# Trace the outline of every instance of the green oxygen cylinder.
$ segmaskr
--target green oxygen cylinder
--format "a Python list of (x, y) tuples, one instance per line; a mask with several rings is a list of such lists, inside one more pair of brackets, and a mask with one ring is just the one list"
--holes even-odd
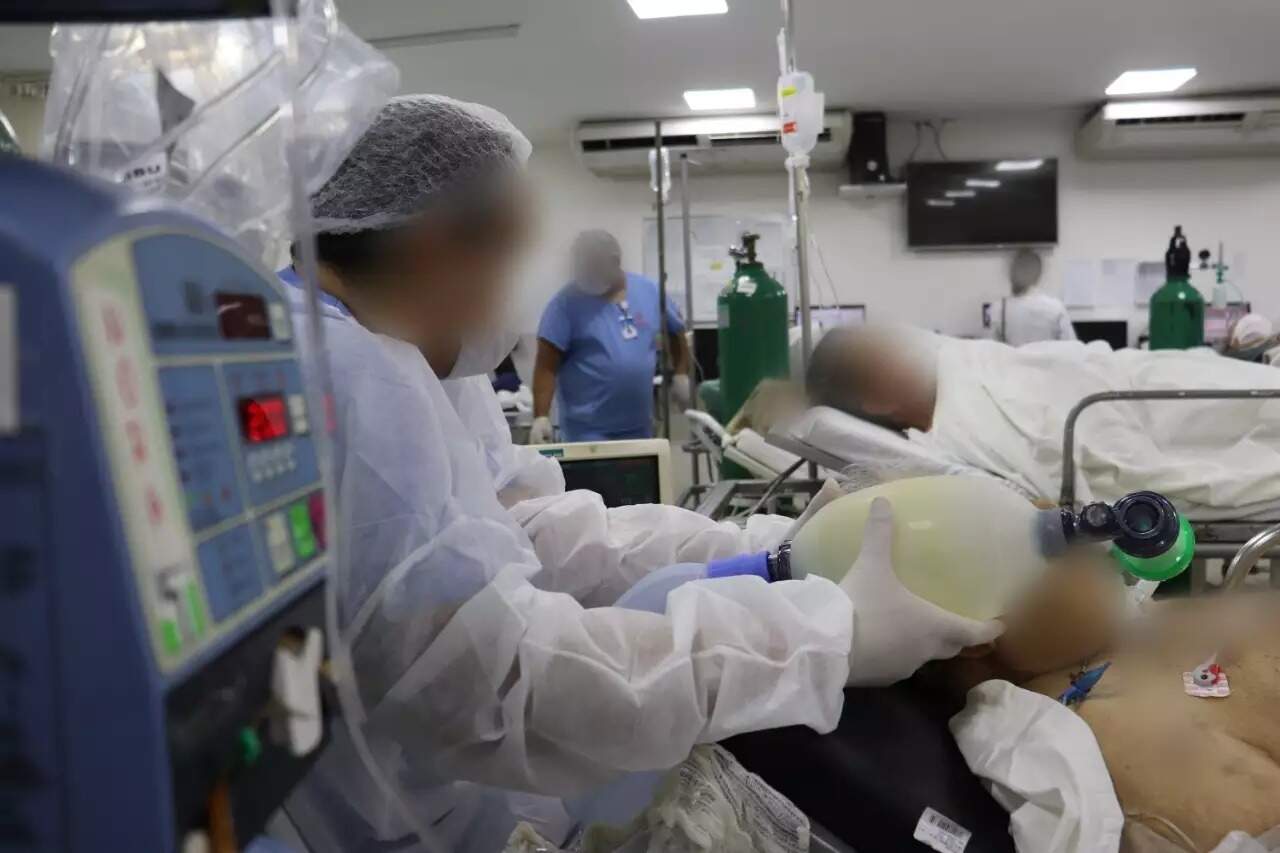
[(789, 375), (789, 356), (787, 294), (784, 288), (768, 274), (756, 254), (757, 234), (743, 233), (741, 247), (731, 249), (730, 254), (735, 260), (734, 277), (720, 293), (717, 300), (719, 365), (724, 415), (731, 419), (739, 410), (760, 381), (766, 378), (786, 379)]
[(1204, 345), (1205, 299), (1190, 282), (1191, 254), (1181, 227), (1177, 225), (1165, 256), (1167, 281), (1152, 297), (1150, 302), (1149, 333), (1151, 349), (1185, 349)]

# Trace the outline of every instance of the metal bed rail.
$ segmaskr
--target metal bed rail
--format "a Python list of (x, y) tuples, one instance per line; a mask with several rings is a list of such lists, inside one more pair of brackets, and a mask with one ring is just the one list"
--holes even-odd
[(729, 517), (732, 507), (751, 501), (750, 509), (753, 513), (769, 502), (802, 494), (811, 497), (820, 489), (824, 481), (803, 479), (786, 480), (784, 485), (776, 478), (772, 480), (753, 479), (735, 480), (721, 480), (706, 487), (696, 508), (699, 514), (718, 520)]
[[(1232, 564), (1224, 577), (1224, 586), (1238, 587), (1255, 563), (1274, 550), (1280, 537), (1276, 521), (1223, 520), (1219, 521), (1191, 521), (1196, 543), (1190, 575), (1190, 588), (1193, 595), (1208, 589), (1206, 560), (1222, 558)], [(1280, 389), (1251, 389), (1229, 390), (1188, 389), (1184, 390), (1102, 392), (1084, 397), (1069, 412), (1064, 426), (1062, 486), (1059, 505), (1074, 508), (1076, 500), (1075, 489), (1076, 474), (1074, 457), (1076, 424), (1081, 414), (1095, 403), (1114, 401), (1169, 400), (1225, 400), (1280, 399)], [(1280, 589), (1280, 572), (1273, 568), (1271, 572), (1271, 586)], [(1239, 555), (1251, 546), (1250, 561), (1242, 562)]]
[(1075, 506), (1075, 462), (1074, 457), (1076, 422), (1085, 410), (1097, 403), (1111, 401), (1180, 400), (1207, 400), (1280, 399), (1280, 389), (1252, 389), (1230, 390), (1189, 389), (1185, 390), (1119, 391), (1102, 392), (1086, 396), (1075, 405), (1067, 416), (1064, 429), (1062, 486), (1059, 503), (1063, 506)]

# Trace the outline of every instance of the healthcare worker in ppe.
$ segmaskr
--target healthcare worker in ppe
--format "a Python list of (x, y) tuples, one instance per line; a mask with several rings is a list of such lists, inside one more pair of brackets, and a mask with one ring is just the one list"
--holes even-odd
[(1013, 257), (1009, 273), (1012, 295), (991, 307), (991, 332), (994, 339), (1015, 346), (1041, 341), (1078, 339), (1066, 308), (1059, 299), (1039, 291), (1036, 287), (1042, 275), (1042, 258), (1030, 249), (1021, 249)]
[[(550, 300), (540, 320), (533, 386), (534, 419), (530, 432), (530, 444), (541, 444), (552, 440), (551, 409), (553, 396), (559, 399), (560, 439), (571, 442), (652, 438), (654, 381), (661, 332), (659, 288), (653, 281), (623, 269), (621, 249), (613, 235), (603, 229), (580, 232), (573, 244), (573, 279)], [(690, 404), (689, 351), (684, 335), (685, 325), (672, 299), (665, 304), (667, 341), (674, 370), (672, 393), (675, 404), (683, 408)]]
[(507, 284), (525, 231), (523, 168), (530, 145), (502, 116), (489, 109), (431, 95), (391, 101), (312, 203), (318, 231), (325, 350), (332, 372), (336, 505), (338, 533), (336, 674), (351, 732), (338, 730), (310, 775), (286, 806), (288, 814), (311, 850), (499, 850), (517, 820), (530, 819), (554, 842), (572, 823), (559, 805), (626, 772), (673, 767), (697, 744), (769, 727), (801, 724), (829, 732), (838, 722), (846, 684), (885, 683), (907, 676), (925, 662), (992, 639), (1000, 627), (954, 617), (909, 594), (889, 566), (892, 519), (882, 504), (859, 557), (841, 587), (819, 578), (768, 584), (756, 577), (735, 577), (686, 585), (670, 595), (665, 615), (607, 607), (644, 572), (672, 562), (724, 556), (753, 548), (752, 534), (669, 507), (632, 507), (620, 515), (556, 482), (555, 473), (495, 437), (485, 375), (511, 348), (501, 324)]

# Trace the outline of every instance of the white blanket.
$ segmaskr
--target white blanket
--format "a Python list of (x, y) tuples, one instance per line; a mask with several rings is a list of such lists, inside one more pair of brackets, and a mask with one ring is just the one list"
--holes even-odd
[(1045, 696), (1027, 691), (1004, 681), (988, 681), (970, 691), (965, 709), (950, 721), (951, 730), (971, 770), (987, 782), (995, 799), (1010, 813), (1010, 831), (1019, 853), (1114, 853), (1118, 848), (1125, 822), (1103, 757), (1090, 728), (1072, 710)]
[[(912, 436), (914, 441), (1008, 479), (1036, 496), (1055, 499), (1061, 487), (1063, 429), (1068, 411), (1087, 394), (1114, 390), (1280, 388), (1280, 370), (1224, 358), (1207, 351), (1112, 351), (1103, 343), (1050, 342), (1015, 349), (994, 342), (947, 339), (938, 355), (938, 401), (931, 432)], [(1098, 402), (1079, 418), (1076, 432), (1077, 498), (1111, 501), (1136, 490), (1149, 489), (1165, 494), (1193, 519), (1260, 517), (1280, 508), (1280, 400)]]

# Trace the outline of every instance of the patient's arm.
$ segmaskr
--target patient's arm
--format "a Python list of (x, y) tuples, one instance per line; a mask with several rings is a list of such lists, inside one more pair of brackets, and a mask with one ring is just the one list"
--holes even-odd
[[(1126, 815), (1171, 840), (1178, 834), (1163, 823), (1168, 820), (1193, 841), (1197, 850), (1210, 850), (1231, 830), (1241, 829), (1256, 835), (1280, 824), (1280, 622), (1280, 597), (1256, 594), (1239, 603), (1226, 599), (1182, 601), (1158, 607), (1144, 629), (1089, 662), (1112, 661), (1112, 666), (1077, 711), (1095, 735), (1110, 771), (1120, 804)], [(1223, 661), (1233, 692), (1227, 699), (1203, 699), (1185, 695), (1180, 675), (1204, 661), (1226, 639), (1233, 647)], [(1072, 668), (1065, 668), (1027, 680), (1022, 686), (1055, 698), (1067, 687)]]

